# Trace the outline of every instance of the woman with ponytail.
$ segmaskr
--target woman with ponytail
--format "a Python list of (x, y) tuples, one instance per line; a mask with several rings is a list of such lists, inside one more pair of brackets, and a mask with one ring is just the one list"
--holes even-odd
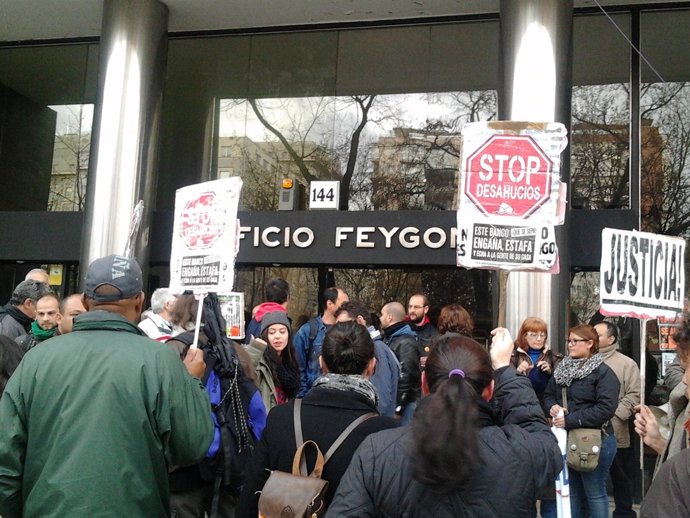
[(553, 481), (562, 467), (561, 456), (555, 437), (550, 430), (528, 379), (518, 375), (509, 362), (514, 345), (503, 328), (492, 332), (495, 336), (490, 355), (476, 342), (462, 335), (448, 334), (436, 338), (422, 375), (422, 390), (425, 395), (414, 416), (411, 427), (385, 431), (370, 436), (362, 443), (343, 478), (327, 516), (332, 517), (529, 517), (537, 489)]

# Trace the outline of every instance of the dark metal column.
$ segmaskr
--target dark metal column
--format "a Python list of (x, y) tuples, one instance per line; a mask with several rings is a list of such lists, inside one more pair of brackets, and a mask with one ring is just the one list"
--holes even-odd
[(168, 7), (157, 0), (105, 0), (100, 47), (99, 88), (95, 112), (88, 180), (87, 200), (82, 242), (81, 260), (82, 272), (93, 259), (113, 253), (123, 253), (126, 246), (131, 215), (137, 202), (143, 199), (145, 208), (139, 237), (134, 248), (136, 257), (144, 268), (148, 264), (149, 246), (148, 238), (156, 184), (156, 160), (163, 86), (167, 53)]
[[(500, 50), (499, 119), (506, 120), (545, 122), (557, 121), (570, 128), (572, 49), (573, 0), (500, 0)], [(539, 273), (511, 272), (508, 278), (506, 304), (506, 326), (512, 333), (516, 333), (523, 319), (530, 315), (545, 319), (549, 325), (549, 343), (556, 349), (561, 349), (568, 323), (570, 276), (570, 261), (568, 255), (567, 227), (563, 226), (557, 230), (557, 242), (559, 249), (561, 274), (556, 276)], [(569, 183), (569, 147), (562, 154), (561, 180)]]

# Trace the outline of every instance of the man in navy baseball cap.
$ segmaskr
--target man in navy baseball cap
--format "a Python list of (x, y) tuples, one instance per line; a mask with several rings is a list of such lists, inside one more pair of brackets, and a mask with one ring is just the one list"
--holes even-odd
[(142, 272), (140, 267), (135, 259), (117, 255), (110, 255), (94, 260), (89, 266), (86, 274), (84, 292), (88, 298), (98, 302), (111, 302), (135, 297), (143, 291)]
[(146, 337), (137, 326), (144, 300), (141, 269), (134, 259), (113, 255), (94, 260), (88, 267), (82, 299), (88, 311), (75, 318), (73, 332), (46, 340), (26, 355), (5, 388), (0, 404), (0, 512), (4, 517), (125, 516), (170, 516), (168, 467), (194, 464), (205, 456), (214, 434), (209, 398), (201, 381), (205, 368), (202, 350), (191, 347), (183, 363), (171, 349)]

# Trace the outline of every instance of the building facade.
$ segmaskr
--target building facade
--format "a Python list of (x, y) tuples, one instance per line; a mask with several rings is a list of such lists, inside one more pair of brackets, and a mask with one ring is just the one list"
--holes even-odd
[[(293, 286), (293, 317), (317, 312), (319, 289), (335, 283), (375, 308), (392, 299), (405, 301), (413, 292), (428, 291), (434, 312), (446, 303), (461, 302), (477, 317), (479, 339), (498, 322), (498, 276), (488, 271), (456, 269), (453, 245), (462, 128), (467, 122), (498, 120), (501, 107), (502, 25), (511, 2), (439, 2), (432, 9), (413, 2), (332, 2), (328, 8), (297, 2), (289, 8), (270, 1), (230, 7), (224, 1), (167, 1), (163, 35), (155, 67), (146, 68), (161, 96), (149, 95), (152, 121), (138, 160), (146, 163), (150, 217), (144, 261), (148, 266), (150, 288), (166, 284), (175, 190), (186, 185), (237, 174), (245, 180), (240, 218), (245, 230), (238, 260), (237, 290), (246, 292), (248, 307), (260, 301), (262, 282), (275, 274), (288, 278)], [(601, 227), (634, 228), (687, 237), (690, 220), (690, 171), (686, 152), (690, 144), (690, 43), (684, 28), (690, 26), (690, 2), (600, 2), (604, 9), (584, 0), (574, 3), (568, 80), (570, 144), (563, 158), (570, 184), (565, 246), (567, 289), (548, 294), (561, 315), (554, 340), (572, 323), (592, 318), (590, 286), (597, 285)], [(0, 286), (5, 296), (31, 266), (55, 264), (56, 282), (65, 293), (77, 289), (86, 242), (99, 238), (91, 223), (100, 211), (110, 214), (107, 225), (129, 220), (129, 213), (114, 213), (101, 198), (89, 205), (87, 189), (104, 163), (103, 106), (119, 105), (104, 84), (105, 42), (117, 28), (136, 29), (136, 21), (116, 18), (129, 2), (114, 0), (98, 3), (71, 0), (60, 8), (44, 6), (42, 1), (10, 1), (9, 22), (0, 40)], [(305, 185), (314, 180), (341, 180), (341, 212), (277, 212), (280, 180), (285, 176)], [(316, 237), (314, 247), (300, 248), (300, 236), (310, 230)], [(354, 229), (341, 240), (332, 234), (340, 227)]]

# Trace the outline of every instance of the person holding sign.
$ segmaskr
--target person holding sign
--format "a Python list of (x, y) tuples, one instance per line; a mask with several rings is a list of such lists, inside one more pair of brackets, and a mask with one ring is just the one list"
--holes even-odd
[(260, 336), (253, 339), (247, 347), (249, 355), (256, 373), (256, 384), (261, 394), (263, 402), (267, 412), (276, 405), (283, 404), (295, 397), (300, 385), (300, 373), (292, 340), (292, 332), (287, 314), (281, 311), (275, 311), (263, 315), (261, 321)]
[(214, 435), (209, 399), (199, 379), (206, 366), (201, 351), (190, 351), (183, 362), (165, 346), (146, 337), (137, 326), (144, 301), (141, 269), (134, 259), (112, 255), (93, 261), (87, 269), (83, 299), (88, 311), (75, 319), (73, 332), (52, 338), (49, 345), (39, 346), (26, 355), (8, 383), (0, 403), (0, 512), (4, 518), (85, 516), (164, 517), (170, 516), (168, 470), (171, 465), (190, 465), (204, 456)]
[[(690, 382), (690, 374), (687, 369), (690, 356), (690, 323), (686, 313), (680, 327), (674, 336), (677, 346), (676, 350), (680, 364), (685, 369), (682, 382), (672, 391), (669, 401), (671, 410), (668, 414), (671, 433), (667, 440), (661, 434), (659, 424), (649, 408), (642, 404), (635, 419), (635, 430), (641, 437), (646, 445), (651, 447), (660, 454), (656, 475), (642, 503), (640, 516), (647, 518), (657, 517), (672, 518), (684, 518), (690, 515), (690, 500), (688, 496), (688, 487), (690, 487), (690, 450), (688, 446), (688, 440), (690, 424), (687, 403), (690, 391), (687, 387)], [(679, 395), (684, 390), (683, 396)]]
[(599, 338), (592, 326), (581, 324), (570, 329), (567, 345), (569, 354), (557, 365), (544, 393), (544, 407), (552, 418), (553, 426), (569, 430), (581, 428), (601, 429), (601, 447), (597, 467), (592, 471), (578, 471), (571, 467), (569, 471), (570, 479), (570, 497), (572, 517), (577, 518), (584, 516), (588, 507), (591, 518), (608, 518), (608, 497), (606, 487), (607, 476), (617, 449), (613, 427), (610, 422), (614, 415), (617, 407), (620, 384), (614, 372), (604, 362), (603, 356), (598, 352)]
[(657, 466), (657, 471), (661, 464), (684, 449), (688, 448), (689, 443), (688, 439), (689, 435), (686, 427), (690, 417), (688, 402), (690, 398), (690, 390), (687, 385), (690, 380), (690, 375), (687, 368), (690, 357), (690, 322), (687, 313), (674, 337), (677, 345), (676, 351), (679, 363), (684, 372), (681, 382), (672, 390), (669, 399), (669, 412), (667, 413), (670, 435), (667, 439), (662, 435), (658, 421), (648, 406), (644, 405), (636, 407), (637, 413), (635, 417), (635, 430), (647, 446), (656, 451), (660, 455)]

